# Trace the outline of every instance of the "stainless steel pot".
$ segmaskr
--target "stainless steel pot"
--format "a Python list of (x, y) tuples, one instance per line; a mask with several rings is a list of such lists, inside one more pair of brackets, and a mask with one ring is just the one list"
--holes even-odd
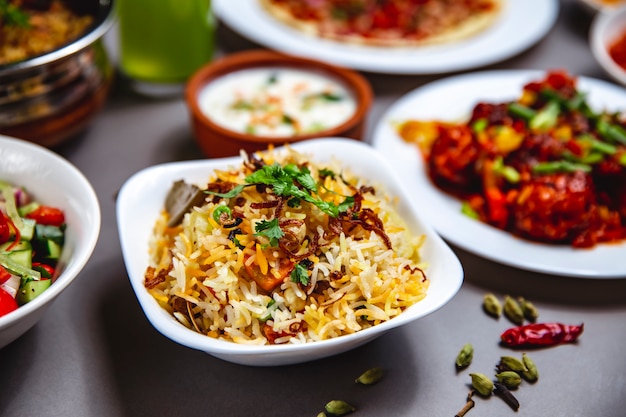
[(66, 4), (79, 14), (88, 13), (94, 17), (94, 23), (81, 37), (53, 51), (21, 61), (0, 66), (0, 133), (24, 139), (51, 147), (76, 136), (86, 128), (105, 102), (113, 77), (114, 71), (101, 39), (114, 23), (114, 0), (66, 0)]

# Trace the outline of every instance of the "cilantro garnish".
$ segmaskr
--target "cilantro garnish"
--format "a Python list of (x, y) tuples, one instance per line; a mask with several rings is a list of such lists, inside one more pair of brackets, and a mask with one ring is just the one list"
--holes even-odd
[(290, 275), (291, 281), (295, 283), (299, 283), (303, 285), (308, 285), (309, 281), (308, 269), (302, 263), (298, 263), (292, 271)]
[(284, 236), (284, 233), (280, 227), (277, 218), (275, 218), (270, 221), (262, 220), (255, 225), (255, 229), (256, 235), (260, 236), (264, 236), (268, 238), (270, 242), (270, 246), (274, 247), (278, 246), (278, 242), (280, 238)]
[(326, 168), (323, 168), (319, 170), (319, 175), (322, 177), (330, 177), (331, 179), (335, 179), (335, 175), (334, 171), (331, 170)]
[[(246, 183), (261, 184), (271, 186), (274, 193), (279, 196), (290, 198), (296, 198), (315, 205), (321, 210), (332, 217), (337, 217), (339, 213), (345, 211), (354, 204), (354, 198), (348, 197), (338, 206), (334, 204), (315, 197), (311, 193), (317, 192), (318, 187), (308, 168), (304, 167), (300, 167), (294, 164), (289, 164), (283, 167), (277, 164), (264, 166), (246, 178)], [(303, 187), (305, 189), (300, 188), (297, 184)]]
[(7, 0), (0, 0), (0, 23), (4, 23), (5, 25), (10, 26), (29, 27), (29, 20), (30, 18), (28, 14), (21, 10), (18, 6), (8, 3)]
[[(327, 214), (333, 217), (337, 217), (339, 213), (344, 212), (354, 205), (354, 198), (350, 196), (345, 197), (344, 201), (338, 205), (313, 196), (318, 190), (318, 185), (307, 167), (301, 167), (294, 164), (288, 164), (283, 167), (277, 164), (266, 165), (244, 178), (247, 184), (241, 184), (235, 187), (226, 193), (219, 193), (211, 191), (205, 191), (206, 193), (216, 195), (223, 198), (232, 198), (238, 195), (247, 186), (258, 184), (262, 184), (270, 186), (276, 195), (287, 198), (290, 207), (294, 207), (305, 201), (314, 205)], [(325, 174), (328, 175), (333, 171), (325, 170)]]
[(242, 184), (235, 187), (228, 192), (226, 193), (220, 193), (208, 190), (203, 191), (208, 194), (215, 195), (216, 195), (223, 198), (232, 198), (240, 194), (243, 189), (247, 186)]
[(286, 114), (283, 114), (282, 119), (282, 123), (285, 124), (291, 125), (295, 124), (295, 120), (290, 116)]

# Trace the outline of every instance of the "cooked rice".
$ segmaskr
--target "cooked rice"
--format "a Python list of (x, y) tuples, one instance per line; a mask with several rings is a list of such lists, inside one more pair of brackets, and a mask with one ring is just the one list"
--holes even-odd
[[(51, 51), (79, 37), (93, 22), (93, 17), (89, 15), (79, 16), (71, 10), (61, 1), (53, 0), (48, 10), (43, 11), (23, 9), (29, 15), (27, 28), (16, 25), (0, 24), (0, 65), (19, 61)], [(15, 6), (21, 6), (21, 1), (15, 1)]]
[[(266, 237), (255, 234), (254, 224), (262, 219), (271, 220), (277, 208), (252, 208), (250, 203), (266, 201), (276, 196), (250, 185), (238, 197), (222, 198), (207, 194), (204, 205), (186, 213), (180, 226), (168, 227), (169, 214), (164, 210), (156, 222), (150, 245), (150, 265), (146, 273), (146, 287), (156, 300), (185, 326), (212, 337), (244, 344), (299, 343), (324, 340), (356, 332), (389, 320), (425, 297), (429, 282), (423, 272), (426, 266), (420, 258), (419, 252), (424, 240), (424, 235), (412, 235), (394, 208), (394, 201), (382, 195), (382, 190), (363, 192), (362, 209), (372, 209), (383, 223), (388, 242), (379, 234), (361, 227), (352, 227), (337, 234), (329, 233), (329, 216), (314, 205), (303, 202), (296, 208), (284, 203), (279, 214), (281, 220), (300, 219), (303, 223), (293, 222), (281, 227), (298, 236), (299, 254), (306, 253), (312, 239), (319, 239), (315, 254), (308, 254), (310, 282), (306, 285), (292, 281), (289, 274), (285, 274), (285, 263), (292, 268), (294, 259), (279, 247), (271, 247)], [(318, 188), (317, 197), (339, 204), (344, 196), (353, 195), (365, 183), (340, 168), (339, 164), (319, 166), (309, 161), (304, 155), (289, 149), (283, 152), (271, 151), (255, 154), (267, 164), (307, 166), (315, 180), (324, 185)], [(224, 204), (243, 217), (236, 243), (228, 238), (229, 231), (213, 219), (214, 208)], [(215, 172), (209, 183), (217, 182), (244, 184), (246, 176), (253, 172), (245, 154), (242, 166)], [(272, 292), (264, 291), (251, 276), (250, 271), (283, 279)], [(330, 169), (337, 174), (333, 180), (330, 176), (320, 178), (321, 168)], [(160, 275), (162, 282), (154, 285), (152, 280)]]

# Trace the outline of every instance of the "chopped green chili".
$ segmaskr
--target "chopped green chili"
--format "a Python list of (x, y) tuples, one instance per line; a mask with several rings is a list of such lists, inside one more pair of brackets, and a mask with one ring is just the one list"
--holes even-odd
[(530, 129), (545, 130), (550, 128), (556, 125), (560, 111), (560, 107), (557, 101), (550, 101), (547, 105), (538, 112), (530, 119), (529, 124)]
[(626, 130), (621, 126), (614, 124), (600, 118), (597, 123), (596, 127), (600, 135), (605, 139), (611, 142), (617, 142), (626, 145)]
[(598, 140), (589, 134), (583, 134), (577, 138), (577, 141), (590, 147), (591, 150), (594, 150), (605, 154), (612, 155), (616, 153), (618, 149), (614, 145)]
[(475, 133), (479, 133), (482, 132), (487, 128), (488, 124), (488, 120), (484, 118), (479, 118), (481, 119), (478, 119), (473, 123), (472, 128)]
[(516, 169), (511, 166), (505, 165), (502, 157), (497, 157), (494, 161), (493, 165), (493, 169), (495, 173), (502, 176), (510, 183), (516, 183), (520, 181), (521, 175)]
[(226, 214), (229, 219), (231, 216), (231, 211), (229, 207), (224, 205), (218, 205), (213, 212), (212, 216), (214, 220), (218, 223), (221, 223), (220, 218), (222, 214)]
[(508, 108), (507, 107), (509, 113), (514, 116), (519, 117), (527, 121), (531, 120), (532, 118), (536, 116), (537, 112), (529, 107), (516, 102), (511, 102), (513, 103), (509, 103)]
[(473, 219), (479, 219), (479, 215), (471, 206), (467, 201), (463, 201), (462, 204), (461, 209), (461, 213)]
[(533, 173), (540, 174), (550, 174), (560, 172), (564, 172), (571, 173), (580, 170), (584, 172), (591, 172), (592, 168), (588, 164), (576, 163), (564, 160), (560, 160), (558, 161), (552, 161), (539, 163), (532, 167)]

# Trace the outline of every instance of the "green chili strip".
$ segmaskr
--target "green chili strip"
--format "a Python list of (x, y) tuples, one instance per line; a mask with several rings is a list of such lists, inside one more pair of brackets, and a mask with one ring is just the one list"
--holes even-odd
[(532, 168), (533, 173), (540, 174), (549, 174), (559, 172), (566, 172), (571, 173), (580, 170), (584, 172), (591, 172), (592, 168), (588, 164), (576, 163), (564, 160), (560, 160), (558, 161), (543, 162), (535, 165)]
[(565, 105), (569, 110), (578, 110), (584, 105), (586, 105), (586, 94), (579, 92), (577, 92), (577, 94), (566, 102)]
[(502, 173), (503, 177), (510, 183), (517, 183), (520, 181), (521, 177), (520, 173), (514, 168), (510, 166), (504, 166), (501, 173)]
[(510, 183), (516, 183), (520, 181), (520, 175), (518, 171), (514, 168), (510, 166), (504, 164), (502, 156), (495, 158), (493, 165), (493, 171), (497, 174), (502, 176)]
[(472, 128), (475, 133), (479, 133), (484, 131), (487, 127), (489, 122), (488, 121), (488, 120), (484, 118), (479, 118), (481, 119), (478, 119), (473, 123)]
[(601, 136), (605, 139), (611, 142), (617, 142), (626, 145), (626, 129), (619, 125), (608, 122), (605, 120), (600, 119), (597, 123), (596, 127)]
[(556, 91), (551, 89), (545, 89), (541, 90), (540, 94), (545, 98), (551, 101), (556, 101), (560, 105), (570, 110), (577, 110), (582, 111), (588, 108), (586, 101), (586, 94), (577, 91), (575, 96), (569, 99), (564, 97)]
[(461, 209), (461, 213), (473, 219), (479, 219), (479, 215), (470, 205), (466, 200), (462, 204)]
[(557, 91), (550, 88), (545, 88), (540, 91), (540, 95), (545, 98), (551, 101), (556, 101), (560, 103), (565, 103), (566, 99), (560, 95)]
[(595, 164), (600, 162), (605, 159), (605, 155), (601, 153), (597, 152), (592, 152), (587, 155), (581, 157), (571, 154), (563, 154), (569, 160), (577, 163), (588, 164)]
[(560, 107), (557, 101), (551, 101), (533, 117), (529, 120), (529, 126), (531, 129), (544, 130), (548, 129), (556, 125), (560, 111)]
[(527, 121), (531, 120), (532, 118), (536, 116), (537, 112), (534, 110), (526, 106), (516, 102), (510, 102), (507, 109), (510, 114), (514, 116), (519, 117)]
[(577, 141), (581, 143), (589, 146), (591, 150), (595, 150), (604, 154), (612, 155), (617, 152), (617, 147), (611, 144), (598, 140), (589, 134), (585, 134), (578, 137)]

